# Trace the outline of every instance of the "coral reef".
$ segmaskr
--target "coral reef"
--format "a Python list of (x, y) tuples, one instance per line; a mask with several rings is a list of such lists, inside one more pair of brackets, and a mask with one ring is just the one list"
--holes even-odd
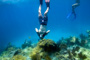
[(30, 42), (26, 40), (23, 45), (19, 48), (17, 48), (10, 43), (8, 45), (5, 50), (4, 50), (0, 56), (0, 60), (90, 60), (90, 38), (89, 40), (90, 36), (90, 30), (87, 31), (88, 35), (89, 36), (83, 35), (85, 34), (80, 34), (79, 37), (73, 36), (71, 36), (67, 38), (62, 37), (61, 39), (57, 41), (57, 42), (56, 44), (53, 40), (49, 39), (44, 39), (40, 40), (37, 44), (33, 44)]
[(79, 35), (81, 40), (83, 40), (87, 39), (87, 36), (83, 35), (85, 34), (81, 34)]
[(30, 47), (32, 43), (31, 41), (27, 41), (27, 38), (24, 43), (23, 45), (22, 43), (22, 49), (27, 48), (25, 47)]
[(47, 40), (45, 39), (42, 40), (41, 39), (37, 45), (41, 48), (46, 52), (50, 53), (51, 51), (51, 53), (56, 51), (60, 49), (59, 48), (56, 43), (52, 40), (48, 39)]
[(15, 55), (13, 56), (17, 55), (23, 51), (20, 49), (19, 49), (15, 51), (13, 55)]
[[(51, 58), (49, 57), (49, 54), (53, 53), (59, 50), (59, 48), (55, 42), (49, 39), (43, 39), (38, 42), (37, 46), (33, 50), (30, 56), (31, 57), (31, 59), (34, 59), (34, 58), (37, 59), (38, 57), (36, 57), (37, 56), (37, 53), (40, 58), (43, 58), (48, 60), (51, 60)], [(33, 58), (33, 57), (35, 57)]]
[(5, 51), (9, 51), (10, 52), (16, 50), (17, 48), (9, 42), (5, 50)]
[(90, 30), (87, 30), (88, 36), (89, 41), (90, 39)]

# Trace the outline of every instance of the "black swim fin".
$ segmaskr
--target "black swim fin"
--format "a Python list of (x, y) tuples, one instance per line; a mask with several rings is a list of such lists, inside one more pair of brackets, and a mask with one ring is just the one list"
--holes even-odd
[(43, 4), (43, 0), (40, 0), (40, 4), (42, 5)]

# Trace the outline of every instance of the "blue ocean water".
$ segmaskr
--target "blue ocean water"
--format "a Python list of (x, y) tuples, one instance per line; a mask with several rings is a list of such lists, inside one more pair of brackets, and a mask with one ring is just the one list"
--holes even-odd
[[(40, 25), (38, 19), (38, 12), (39, 0), (0, 0), (0, 49), (3, 49), (10, 41), (13, 45), (18, 46), (20, 46), (24, 43), (25, 39), (31, 40), (34, 43), (38, 42), (38, 38), (39, 38), (35, 31), (35, 28), (39, 28)], [(51, 30), (50, 31), (50, 33), (44, 38), (49, 39), (51, 39), (55, 41), (57, 41), (62, 37), (77, 36), (81, 33), (82, 33), (86, 34), (86, 30), (90, 30), (90, 6), (89, 8), (90, 4), (90, 0), (81, 0), (80, 5), (80, 6), (75, 9), (77, 16), (77, 18), (75, 19), (71, 18), (67, 19), (66, 17), (71, 11), (71, 7), (73, 3), (74, 5), (75, 1), (76, 0), (51, 0), (50, 5), (50, 10), (48, 14), (48, 22), (47, 29)], [(43, 14), (46, 8), (46, 6), (44, 2), (43, 3), (42, 10), (42, 14)], [(30, 36), (30, 39), (29, 38)]]

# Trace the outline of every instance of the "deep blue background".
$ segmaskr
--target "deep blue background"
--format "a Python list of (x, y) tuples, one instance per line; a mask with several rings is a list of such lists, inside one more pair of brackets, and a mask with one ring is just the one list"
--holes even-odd
[[(31, 37), (30, 41), (31, 40), (32, 42), (36, 42), (38, 41), (38, 37), (35, 31), (36, 26), (38, 28), (39, 28), (38, 13), (39, 0), (26, 0), (22, 2), (20, 1), (16, 3), (15, 1), (15, 3), (9, 2), (4, 2), (0, 1), (0, 49), (4, 48), (8, 43), (8, 42), (12, 42), (12, 44), (17, 46), (21, 46), (21, 45), (25, 40), (26, 39), (30, 40), (29, 39), (28, 37)], [(49, 39), (53, 39), (55, 41), (59, 40), (62, 37), (77, 36), (81, 33), (82, 33), (86, 34), (86, 30), (90, 30), (90, 0), (81, 0), (80, 4), (81, 5), (74, 10), (76, 10), (77, 18), (75, 20), (71, 17), (73, 17), (72, 15), (68, 20), (66, 17), (68, 14), (69, 13), (71, 12), (71, 7), (73, 3), (74, 5), (75, 1), (76, 0), (51, 0), (50, 5), (50, 10), (48, 14), (49, 19), (48, 22), (47, 29), (48, 29), (52, 30), (50, 32), (45, 38)], [(45, 2), (42, 3), (44, 3), (42, 7), (42, 14), (43, 14), (46, 8)]]

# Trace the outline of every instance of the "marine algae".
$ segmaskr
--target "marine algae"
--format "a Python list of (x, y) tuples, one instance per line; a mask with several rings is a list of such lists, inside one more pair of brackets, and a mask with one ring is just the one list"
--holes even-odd
[(25, 57), (21, 55), (16, 55), (14, 56), (13, 56), (11, 60), (26, 60), (26, 57)]

